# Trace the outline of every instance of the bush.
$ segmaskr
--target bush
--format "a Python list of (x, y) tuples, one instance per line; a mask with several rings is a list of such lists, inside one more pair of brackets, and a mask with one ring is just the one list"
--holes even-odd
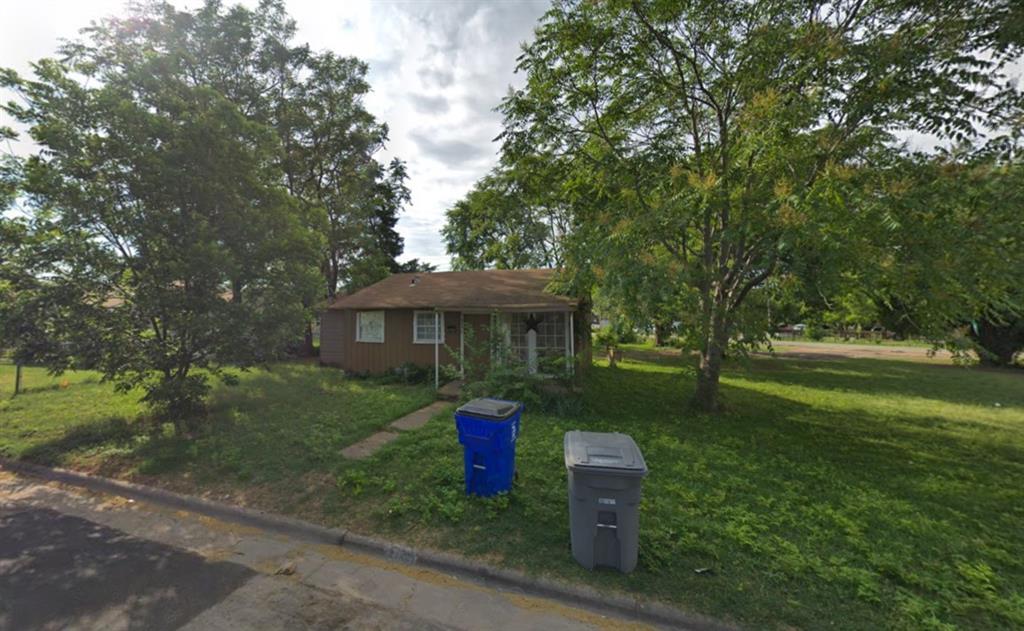
[(824, 339), (828, 332), (823, 326), (811, 323), (807, 325), (803, 335), (808, 339), (815, 341), (820, 341)]
[(616, 336), (619, 343), (624, 344), (634, 344), (642, 341), (641, 336), (631, 324), (621, 321), (616, 321), (610, 327)]
[(406, 362), (400, 366), (389, 370), (381, 379), (381, 383), (398, 383), (410, 385), (417, 385), (427, 383), (430, 378), (430, 370), (426, 367), (410, 362)]
[(692, 348), (693, 344), (686, 337), (678, 335), (672, 335), (668, 341), (668, 346), (677, 349), (685, 349)]
[(601, 349), (606, 353), (610, 367), (615, 368), (616, 362), (618, 355), (618, 349), (622, 339), (618, 332), (612, 327), (601, 327), (594, 336), (593, 341), (594, 345)]
[(469, 399), (483, 397), (490, 397), (523, 402), (528, 407), (532, 408), (541, 406), (542, 402), (541, 389), (541, 383), (545, 379), (537, 374), (530, 373), (525, 365), (517, 363), (502, 363), (492, 367), (481, 380), (465, 384), (462, 389), (462, 398)]
[(539, 373), (531, 373), (525, 364), (509, 360), (493, 365), (482, 379), (464, 385), (462, 389), (462, 399), (467, 400), (480, 397), (490, 397), (523, 402), (526, 409), (545, 412), (560, 416), (571, 416), (582, 412), (582, 399), (574, 393), (564, 357), (542, 360)]
[[(159, 422), (168, 421), (173, 422), (177, 434), (195, 433), (199, 430), (206, 415), (205, 399), (211, 388), (205, 375), (201, 374), (193, 374), (182, 377), (157, 377), (142, 384), (145, 394), (141, 400), (153, 410), (153, 418), (156, 423), (155, 427), (159, 427)], [(116, 386), (123, 391), (127, 391), (126, 387), (120, 383)]]

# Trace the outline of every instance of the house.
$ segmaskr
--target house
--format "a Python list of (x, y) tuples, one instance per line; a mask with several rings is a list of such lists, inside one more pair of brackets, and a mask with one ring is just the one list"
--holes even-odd
[(494, 359), (498, 345), (535, 372), (542, 368), (544, 358), (574, 358), (581, 351), (589, 354), (589, 316), (581, 316), (581, 300), (547, 291), (555, 270), (535, 269), (527, 270), (487, 270), (396, 274), (350, 295), (338, 297), (327, 308), (321, 320), (320, 363), (359, 373), (381, 373), (408, 363), (432, 367), (438, 380), (440, 366), (481, 366)]

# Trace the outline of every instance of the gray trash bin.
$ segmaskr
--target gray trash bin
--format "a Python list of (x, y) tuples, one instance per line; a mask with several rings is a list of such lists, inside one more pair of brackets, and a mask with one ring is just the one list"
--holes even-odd
[(604, 433), (569, 431), (564, 436), (564, 454), (568, 477), (568, 489), (572, 554), (584, 568), (592, 569), (596, 566), (615, 567), (626, 574), (636, 567), (638, 552), (639, 503), (643, 478), (647, 475), (647, 468), (640, 450), (630, 436), (619, 433)]

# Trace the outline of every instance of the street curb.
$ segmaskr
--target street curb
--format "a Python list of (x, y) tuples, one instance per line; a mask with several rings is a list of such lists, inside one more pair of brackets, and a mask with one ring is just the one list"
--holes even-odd
[(529, 575), (519, 571), (494, 567), (453, 554), (417, 549), (336, 528), (328, 528), (300, 520), (262, 511), (240, 507), (176, 493), (148, 486), (0, 457), (0, 469), (20, 474), (147, 502), (170, 508), (184, 510), (310, 542), (347, 547), (404, 564), (420, 566), (490, 582), (531, 595), (553, 599), (589, 609), (631, 618), (641, 622), (697, 631), (736, 631), (739, 627), (706, 617), (687, 613), (655, 601), (650, 601), (618, 593), (605, 593), (593, 588)]

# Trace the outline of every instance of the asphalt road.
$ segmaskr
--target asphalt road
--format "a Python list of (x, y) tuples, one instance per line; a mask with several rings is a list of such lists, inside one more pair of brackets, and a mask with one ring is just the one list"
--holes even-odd
[(257, 574), (244, 566), (225, 562), (208, 562), (203, 557), (165, 545), (129, 536), (120, 531), (49, 509), (29, 508), (0, 515), (0, 627), (7, 629), (42, 629), (72, 626), (98, 628), (112, 624), (128, 628), (161, 630), (178, 628), (204, 610), (217, 604)]
[(134, 629), (158, 631), (185, 628), (205, 629), (278, 628), (326, 629), (353, 628), (442, 629), (441, 625), (388, 611), (370, 604), (305, 586), (281, 576), (267, 576), (234, 562), (212, 561), (194, 553), (124, 533), (89, 520), (45, 508), (0, 511), (0, 629)]
[(342, 547), (312, 544), (182, 511), (21, 477), (0, 470), (0, 631), (65, 629), (150, 630), (405, 629), (409, 630), (476, 629), (575, 631), (589, 629), (619, 630), (649, 628), (635, 622), (608, 617), (560, 603), (471, 582), (431, 570), (352, 552)]

